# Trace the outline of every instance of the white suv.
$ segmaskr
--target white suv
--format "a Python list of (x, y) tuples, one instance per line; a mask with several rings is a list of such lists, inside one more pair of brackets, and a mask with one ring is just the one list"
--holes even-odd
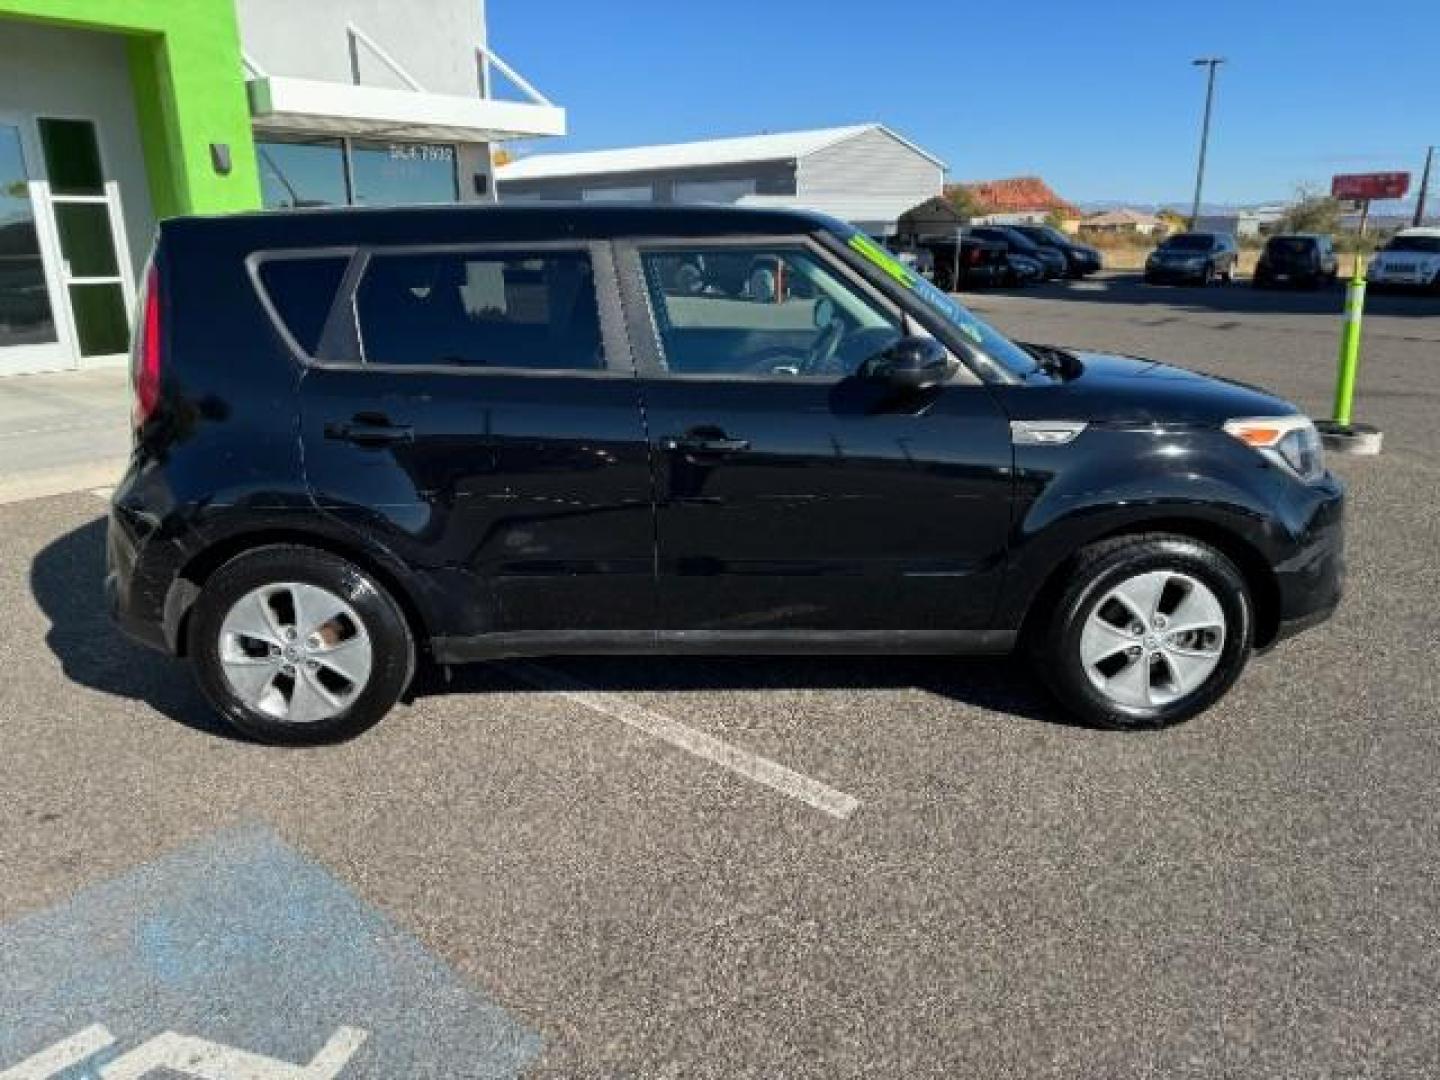
[(1374, 258), (1369, 265), (1368, 278), (1374, 286), (1421, 286), (1440, 291), (1440, 228), (1424, 228), (1418, 227), (1403, 230), (1396, 234)]

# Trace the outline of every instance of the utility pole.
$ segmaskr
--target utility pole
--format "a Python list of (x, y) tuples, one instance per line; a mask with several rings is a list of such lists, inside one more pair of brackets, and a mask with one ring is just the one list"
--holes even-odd
[(1204, 66), (1208, 68), (1207, 87), (1195, 188), (1189, 227), (1193, 230), (1200, 213), (1203, 182), (1211, 118), (1216, 70), (1218, 66), (1227, 61), (1222, 57), (1202, 57), (1192, 61), (1193, 66)]
[(1423, 224), (1427, 195), (1431, 173), (1431, 169), (1435, 146), (1431, 145), (1427, 149), (1426, 157), (1418, 193), (1417, 202), (1412, 225), (1417, 228)]

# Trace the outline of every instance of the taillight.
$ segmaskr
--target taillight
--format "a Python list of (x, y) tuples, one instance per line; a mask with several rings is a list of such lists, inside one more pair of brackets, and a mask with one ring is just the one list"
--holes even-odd
[(132, 420), (134, 428), (139, 429), (153, 414), (159, 402), (162, 358), (161, 306), (158, 267), (151, 265), (146, 281), (139, 338), (134, 351), (132, 374), (132, 386), (134, 397)]

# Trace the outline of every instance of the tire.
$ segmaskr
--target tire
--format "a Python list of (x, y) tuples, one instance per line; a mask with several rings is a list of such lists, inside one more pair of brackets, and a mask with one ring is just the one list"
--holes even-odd
[[(1098, 727), (1127, 730), (1157, 729), (1179, 723), (1205, 711), (1230, 689), (1245, 667), (1252, 648), (1254, 629), (1253, 607), (1243, 576), (1223, 553), (1193, 539), (1171, 534), (1145, 534), (1104, 541), (1081, 551), (1053, 607), (1034, 628), (1029, 649), (1031, 661), (1062, 707), (1082, 722)], [(1134, 610), (1114, 601), (1121, 585), (1132, 591), (1154, 580), (1165, 582), (1157, 595), (1157, 610), (1179, 616), (1187, 612), (1191, 624), (1223, 625), (1219, 639), (1212, 629), (1176, 635), (1153, 625), (1129, 644), (1129, 631), (1090, 630), (1092, 617), (1114, 627), (1114, 613)], [(1085, 651), (1102, 652), (1114, 646), (1118, 651), (1092, 670)], [(1188, 689), (1179, 679), (1171, 660), (1187, 672)], [(1170, 640), (1162, 653), (1155, 639)]]
[[(352, 738), (376, 724), (402, 696), (415, 671), (415, 644), (405, 617), (390, 594), (364, 571), (336, 555), (303, 546), (277, 545), (255, 549), (230, 560), (207, 581), (191, 615), (188, 645), (200, 689), (218, 713), (237, 731), (260, 742), (291, 745), (318, 745)], [(248, 683), (252, 688), (247, 695), (238, 687)]]

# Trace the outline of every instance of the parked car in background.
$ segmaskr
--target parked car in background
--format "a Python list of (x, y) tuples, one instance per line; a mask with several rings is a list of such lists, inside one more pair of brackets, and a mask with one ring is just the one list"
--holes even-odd
[(1006, 244), (1009, 251), (1039, 262), (1043, 268), (1045, 279), (1063, 277), (1067, 270), (1067, 263), (1063, 254), (1051, 248), (1042, 247), (1011, 226), (988, 225), (970, 228), (969, 233), (979, 238)]
[(1427, 288), (1440, 294), (1440, 228), (1417, 227), (1400, 230), (1371, 260), (1367, 273), (1371, 286), (1377, 288), (1398, 287)]
[(1256, 265), (1252, 280), (1253, 287), (1260, 288), (1284, 285), (1296, 285), (1313, 289), (1334, 284), (1338, 277), (1338, 261), (1331, 236), (1319, 234), (1276, 234), (1268, 239)]
[(1042, 267), (1044, 279), (1057, 278), (1065, 274), (1067, 266), (1064, 256), (1056, 250), (1042, 247), (1011, 226), (997, 225), (973, 226), (967, 232), (979, 239), (1004, 244), (1008, 252), (1034, 261)]
[(1007, 274), (1003, 283), (1009, 286), (1026, 286), (1042, 282), (1050, 275), (1048, 268), (1037, 259), (1010, 249), (1006, 254)]
[(1218, 280), (1227, 283), (1233, 281), (1238, 259), (1238, 248), (1234, 237), (1227, 233), (1183, 232), (1166, 238), (1147, 259), (1144, 275), (1145, 283), (1169, 282), (1208, 285)]
[[(519, 655), (716, 653), (1003, 654), (1022, 644), (1062, 709), (1088, 723), (1139, 729), (1175, 724), (1206, 709), (1231, 688), (1255, 650), (1325, 619), (1341, 599), (1343, 487), (1326, 469), (1317, 430), (1293, 405), (1260, 390), (1143, 360), (1011, 341), (847, 224), (800, 212), (581, 204), (559, 207), (456, 207), (286, 212), (164, 220), (146, 272), (132, 362), (134, 453), (110, 503), (105, 598), (124, 630), (162, 652), (186, 657), (217, 714), (253, 739), (314, 744), (353, 736), (377, 721), (405, 694), (418, 668)], [(766, 297), (684, 287), (673, 268), (717, 257), (795, 283)]]
[(1009, 283), (1010, 274), (1006, 245), (966, 235), (960, 239), (958, 253), (955, 239), (948, 237), (921, 239), (917, 243), (931, 254), (934, 284), (946, 291), (992, 287)]
[(1066, 260), (1066, 276), (1073, 278), (1082, 278), (1103, 269), (1103, 260), (1101, 254), (1096, 248), (1079, 243), (1050, 225), (1014, 225), (1013, 229), (1043, 248), (1049, 248), (1059, 251)]

